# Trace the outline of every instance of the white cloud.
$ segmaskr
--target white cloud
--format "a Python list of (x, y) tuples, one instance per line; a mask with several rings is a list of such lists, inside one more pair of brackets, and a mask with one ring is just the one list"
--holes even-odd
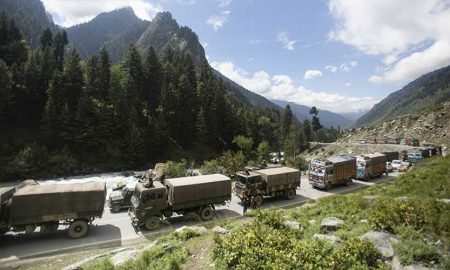
[(101, 0), (94, 1), (88, 0), (67, 0), (63, 1), (59, 0), (42, 0), (47, 11), (51, 13), (56, 23), (63, 26), (67, 27), (89, 21), (90, 20), (102, 12), (108, 12), (119, 8), (128, 7), (132, 7), (137, 16), (142, 19), (150, 20), (159, 12), (163, 10), (160, 5), (151, 3), (143, 0), (117, 0), (113, 1)]
[(332, 65), (328, 65), (324, 67), (326, 68), (325, 69), (329, 70), (331, 72), (335, 73), (337, 71), (337, 67)]
[(290, 40), (287, 33), (285, 32), (280, 32), (277, 37), (277, 41), (281, 42), (284, 46), (284, 48), (290, 50), (294, 50), (295, 48), (294, 46), (297, 41), (293, 40)]
[(348, 81), (345, 85), (346, 87), (350, 87), (351, 85), (350, 81), (349, 83)]
[(223, 27), (224, 23), (228, 20), (229, 14), (232, 12), (228, 11), (224, 11), (219, 15), (213, 15), (208, 18), (207, 23), (213, 27), (214, 31), (218, 31), (219, 29), (219, 28)]
[(206, 42), (202, 42), (201, 44), (203, 48), (207, 48), (209, 45), (210, 44)]
[(317, 70), (307, 70), (304, 74), (304, 79), (311, 79), (315, 78), (320, 77), (323, 75), (321, 71)]
[(350, 64), (352, 67), (356, 67), (358, 63), (356, 62), (358, 61), (351, 61)]
[[(439, 0), (381, 1), (364, 1), (330, 0), (329, 5), (330, 12), (338, 22), (335, 29), (329, 33), (329, 38), (355, 47), (364, 53), (370, 55), (379, 55), (383, 57), (382, 63), (386, 70), (380, 74), (372, 76), (368, 81), (375, 82), (406, 82), (413, 79), (422, 74), (450, 64), (450, 46), (448, 46), (450, 38), (450, 32), (448, 28), (450, 17), (450, 6), (447, 0)], [(441, 50), (440, 55), (436, 53), (438, 49)]]
[(358, 63), (356, 62), (358, 61), (350, 61), (349, 63), (347, 62), (342, 63), (339, 67), (340, 70), (344, 72), (349, 72), (352, 68), (356, 67)]
[(217, 0), (219, 3), (219, 7), (226, 7), (230, 4), (232, 0)]
[(260, 71), (250, 74), (244, 70), (236, 66), (231, 62), (212, 62), (211, 65), (220, 72), (232, 80), (246, 88), (269, 99), (276, 99), (288, 101), (309, 106), (316, 106), (321, 109), (324, 109), (336, 112), (352, 112), (370, 109), (370, 108), (379, 101), (371, 97), (353, 97), (330, 93), (323, 91), (314, 91), (301, 86), (296, 86), (291, 78), (286, 75), (276, 75), (272, 76), (268, 73), (264, 71)]

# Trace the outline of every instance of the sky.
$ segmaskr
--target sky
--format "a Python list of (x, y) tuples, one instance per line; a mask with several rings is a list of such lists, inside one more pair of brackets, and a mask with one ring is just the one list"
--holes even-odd
[(100, 13), (131, 5), (138, 18), (150, 20), (160, 11), (169, 11), (180, 25), (188, 26), (197, 33), (212, 67), (246, 88), (267, 98), (283, 100), (340, 113), (365, 111), (394, 91), (401, 89), (404, 85), (426, 73), (450, 64), (450, 1), (437, 0), (285, 0), (111, 0), (42, 0), (56, 23), (66, 27), (88, 21)]

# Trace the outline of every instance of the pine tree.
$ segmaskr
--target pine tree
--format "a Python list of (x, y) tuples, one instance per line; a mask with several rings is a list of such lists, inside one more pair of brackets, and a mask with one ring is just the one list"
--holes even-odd
[(105, 47), (104, 46), (100, 52), (100, 79), (99, 92), (98, 90), (100, 100), (105, 102), (108, 98), (111, 90), (111, 65), (109, 55)]
[(41, 35), (40, 40), (41, 45), (41, 49), (44, 49), (48, 47), (51, 47), (53, 42), (53, 35), (50, 29), (48, 28), (46, 28)]
[(289, 104), (287, 105), (286, 106), (283, 114), (282, 123), (282, 133), (281, 135), (283, 139), (286, 138), (289, 133), (291, 127), (293, 123), (293, 114)]
[(148, 109), (150, 114), (155, 114), (158, 107), (160, 103), (162, 82), (163, 80), (163, 76), (161, 64), (158, 59), (155, 51), (153, 47), (151, 46), (148, 51), (146, 55), (144, 66), (145, 87), (146, 95), (146, 100)]
[(64, 79), (65, 91), (65, 100), (68, 105), (69, 110), (74, 116), (77, 111), (78, 102), (84, 85), (82, 69), (80, 63), (80, 59), (77, 51), (74, 46), (70, 51), (65, 62), (63, 75)]
[(65, 47), (68, 43), (67, 34), (64, 29), (63, 31), (56, 34), (53, 40), (53, 50), (56, 67), (60, 70), (63, 70), (64, 56)]
[(312, 139), (312, 133), (311, 122), (307, 119), (305, 119), (302, 125), (303, 131), (304, 135), (305, 133), (305, 138), (307, 142), (310, 142)]

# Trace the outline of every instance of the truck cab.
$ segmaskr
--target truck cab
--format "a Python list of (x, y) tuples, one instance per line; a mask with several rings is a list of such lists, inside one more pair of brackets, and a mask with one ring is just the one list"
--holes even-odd
[(108, 202), (111, 212), (118, 212), (123, 209), (131, 207), (131, 199), (134, 193), (136, 187), (132, 187), (126, 186), (119, 190), (113, 191), (113, 193), (109, 195)]
[(167, 199), (167, 188), (160, 182), (154, 181), (151, 186), (147, 186), (143, 183), (139, 182), (136, 185), (134, 193), (131, 199), (132, 208), (130, 210), (130, 214), (132, 219), (133, 225), (138, 226), (144, 225), (147, 217), (154, 216), (162, 216), (164, 210), (168, 208)]
[(331, 186), (334, 174), (333, 165), (331, 162), (324, 160), (316, 160), (313, 162), (311, 162), (309, 169), (309, 182), (313, 184), (315, 186), (321, 188), (327, 188), (327, 189), (331, 188)]
[(247, 172), (242, 172), (237, 174), (237, 177), (235, 185), (235, 194), (241, 199), (243, 199), (245, 195), (249, 195), (253, 196), (256, 195), (257, 191), (261, 189), (264, 189), (263, 184), (264, 186), (264, 182), (261, 175), (254, 172), (246, 171)]

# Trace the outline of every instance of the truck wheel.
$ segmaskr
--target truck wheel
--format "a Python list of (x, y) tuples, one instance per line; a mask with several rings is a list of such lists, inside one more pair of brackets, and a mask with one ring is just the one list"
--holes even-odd
[(200, 216), (203, 221), (207, 221), (211, 219), (212, 217), (213, 219), (214, 214), (213, 210), (209, 207), (204, 207), (200, 212)]
[(112, 209), (112, 212), (119, 212), (122, 208), (122, 206), (120, 204), (116, 203), (117, 204), (113, 204), (111, 211)]
[(153, 230), (157, 229), (160, 225), (160, 218), (157, 216), (149, 216), (151, 217), (147, 217), (145, 221), (144, 226), (146, 230)]
[(75, 239), (83, 237), (88, 233), (89, 226), (87, 221), (85, 220), (74, 220), (70, 225), (68, 229), (68, 236), (73, 239)]
[(293, 189), (289, 189), (286, 194), (286, 198), (289, 200), (290, 200), (294, 199), (296, 195), (296, 191)]
[(263, 203), (263, 197), (261, 195), (257, 195), (253, 198), (252, 207), (253, 208), (259, 208)]

